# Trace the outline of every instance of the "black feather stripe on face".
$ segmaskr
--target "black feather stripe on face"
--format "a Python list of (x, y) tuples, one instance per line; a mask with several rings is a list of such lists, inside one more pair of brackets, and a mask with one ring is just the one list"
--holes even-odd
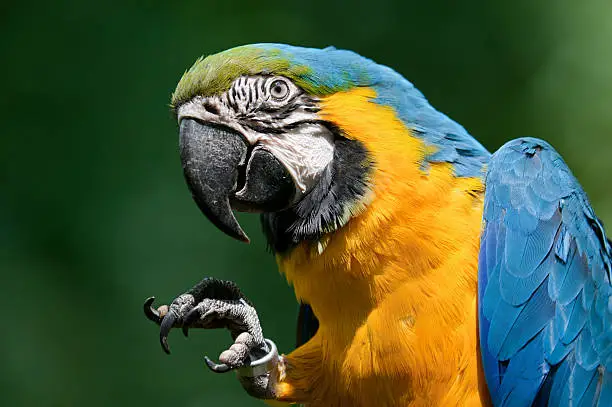
[(259, 77), (240, 77), (224, 96), (214, 100), (206, 100), (214, 109), (213, 103), (220, 103), (231, 109), (236, 118), (245, 126), (259, 133), (278, 134), (284, 133), (313, 119), (295, 121), (294, 117), (304, 113), (311, 117), (319, 111), (318, 100), (301, 91), (294, 94), (281, 104), (270, 103), (268, 94), (266, 90), (270, 83), (279, 78), (259, 75)]
[(271, 249), (277, 253), (283, 253), (288, 251), (293, 247), (304, 241), (317, 241), (325, 234), (335, 231), (346, 223), (348, 214), (364, 203), (369, 191), (369, 185), (368, 180), (373, 164), (364, 146), (359, 142), (338, 136), (335, 142), (334, 158), (315, 187), (294, 206), (286, 210), (279, 212), (262, 214), (261, 219), (264, 233)]

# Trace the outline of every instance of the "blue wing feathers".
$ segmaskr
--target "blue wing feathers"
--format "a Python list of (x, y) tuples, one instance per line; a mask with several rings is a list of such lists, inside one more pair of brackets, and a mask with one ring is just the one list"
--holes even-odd
[(499, 281), (499, 270), (502, 265), (496, 264), (498, 265), (494, 265), (490, 268), (492, 272), (488, 277), (489, 283), (484, 288), (484, 293), (483, 298), (487, 298), (487, 301), (480, 304), (481, 308), (481, 312), (486, 316), (488, 321), (491, 321), (494, 314), (498, 307), (498, 306), (502, 299), (501, 297)]
[(484, 213), (485, 228), (482, 235), (479, 268), (480, 341), (483, 366), (493, 402), (497, 406), (612, 406), (612, 287), (610, 283), (610, 246), (601, 223), (595, 215), (585, 194), (557, 152), (548, 143), (535, 139), (525, 138), (511, 141), (494, 154), (490, 161), (486, 181)]
[(599, 356), (593, 347), (593, 343), (591, 335), (589, 329), (582, 331), (582, 335), (578, 336), (576, 342), (577, 351), (576, 352), (576, 360), (579, 365), (592, 372), (600, 363)]
[[(595, 285), (593, 281), (591, 280), (587, 280), (585, 284), (583, 289), (581, 298), (582, 304), (582, 308), (587, 311), (590, 307), (594, 299), (595, 291)], [(595, 272), (592, 273), (595, 274)]]
[(523, 304), (531, 297), (536, 289), (544, 280), (548, 275), (552, 266), (550, 259), (548, 258), (537, 266), (535, 271), (524, 278), (517, 277), (506, 271), (499, 281), (501, 294), (504, 300), (510, 304), (516, 306)]
[(571, 356), (568, 356), (564, 363), (560, 363), (554, 366), (550, 371), (553, 383), (548, 401), (548, 405), (544, 399), (541, 405), (543, 406), (560, 406), (561, 404), (562, 394), (567, 385), (571, 372), (571, 368), (574, 364)]
[(504, 361), (508, 359), (501, 355), (507, 334), (511, 330), (524, 307), (524, 305), (517, 307), (513, 307), (501, 299), (497, 301), (497, 306), (491, 318), (491, 323), (489, 328), (488, 345), (490, 351), (499, 360)]
[(552, 366), (556, 366), (560, 364), (560, 362), (564, 360), (573, 348), (573, 343), (566, 343), (558, 340), (559, 336), (559, 329), (556, 328), (557, 324), (553, 323), (546, 327), (544, 335), (544, 347), (545, 357), (548, 363)]
[(563, 262), (559, 261), (555, 261), (553, 266), (550, 271), (549, 294), (553, 300), (557, 300), (561, 289), (566, 279), (570, 266), (573, 262), (576, 255), (577, 255), (577, 251), (575, 243), (571, 242), (569, 246), (569, 251), (567, 255), (567, 260)]
[(603, 379), (599, 387), (599, 405), (603, 407), (604, 406), (612, 406), (612, 372), (607, 372), (603, 374)]
[[(560, 219), (556, 217), (539, 225), (529, 236), (525, 237), (519, 233), (510, 233), (506, 235), (505, 241), (517, 241), (523, 244), (512, 245), (507, 252), (502, 266), (499, 284), (502, 295), (506, 301), (513, 305), (519, 305), (527, 301), (537, 288), (547, 276), (553, 264), (548, 255), (554, 243), (555, 230), (559, 227)], [(515, 247), (523, 246), (522, 250)]]
[[(582, 305), (580, 300), (577, 299), (571, 303), (571, 312), (563, 333), (562, 335), (560, 331), (558, 336), (563, 344), (569, 344), (573, 342), (577, 337), (584, 327), (587, 320), (588, 314), (586, 310)], [(569, 308), (569, 304), (567, 307)]]
[(554, 305), (548, 296), (543, 283), (532, 297), (521, 309), (520, 313), (514, 319), (513, 325), (504, 337), (503, 345), (499, 352), (498, 357), (502, 360), (509, 360), (514, 355), (527, 343), (535, 336), (544, 329), (554, 315)]
[(565, 273), (564, 279), (558, 290), (556, 301), (563, 305), (568, 304), (576, 299), (590, 273), (589, 274), (588, 264), (582, 255), (577, 251), (574, 255), (571, 262), (567, 266), (567, 273)]
[(501, 391), (503, 395), (503, 401), (502, 405), (515, 407), (530, 406), (537, 395), (538, 391), (542, 385), (549, 368), (544, 360), (541, 345), (541, 341), (534, 340), (529, 342), (527, 346), (518, 351), (510, 362), (504, 375), (504, 379), (511, 379), (502, 381)]
[[(575, 363), (569, 375), (565, 386), (562, 391), (559, 403), (559, 407), (566, 407), (577, 406), (583, 398), (594, 376), (598, 372), (594, 371), (589, 371), (582, 368), (579, 364)], [(594, 406), (598, 404), (590, 404)]]

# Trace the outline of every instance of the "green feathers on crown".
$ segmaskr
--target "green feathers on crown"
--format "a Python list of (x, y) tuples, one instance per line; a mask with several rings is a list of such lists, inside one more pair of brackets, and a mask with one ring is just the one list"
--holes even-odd
[(249, 46), (241, 46), (216, 54), (199, 58), (189, 70), (184, 73), (172, 97), (171, 106), (176, 107), (197, 95), (210, 96), (221, 93), (229, 89), (233, 81), (241, 76), (262, 74), (267, 75), (282, 75), (294, 80), (296, 84), (306, 90), (315, 93), (316, 89), (305, 79), (310, 71), (308, 66), (292, 64), (287, 54), (281, 50), (267, 47)]

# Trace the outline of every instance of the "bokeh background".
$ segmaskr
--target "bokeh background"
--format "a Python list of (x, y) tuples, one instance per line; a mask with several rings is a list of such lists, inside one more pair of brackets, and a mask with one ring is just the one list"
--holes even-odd
[(460, 122), (492, 151), (512, 137), (530, 135), (550, 140), (574, 170), (604, 222), (612, 225), (612, 40), (612, 5), (609, 1), (517, 0), (511, 2), (471, 1), (269, 1), (52, 1), (33, 0), (0, 4), (0, 270), (0, 297), (3, 307), (0, 332), (0, 406), (255, 406), (263, 404), (246, 396), (232, 375), (215, 375), (204, 369), (203, 354), (215, 356), (230, 342), (226, 332), (193, 332), (188, 341), (175, 331), (170, 338), (173, 354), (167, 357), (159, 347), (157, 329), (142, 316), (141, 303), (150, 294), (166, 302), (206, 275), (235, 280), (258, 306), (265, 333), (287, 352), (293, 348), (296, 307), (291, 290), (276, 270), (272, 256), (266, 252), (256, 216), (240, 217), (253, 242), (249, 246), (230, 240), (207, 222), (192, 202), (183, 181), (177, 151), (177, 129), (168, 109), (169, 96), (183, 71), (199, 56), (251, 42), (283, 42), (305, 46), (349, 48), (396, 69), (416, 84), (436, 107)]

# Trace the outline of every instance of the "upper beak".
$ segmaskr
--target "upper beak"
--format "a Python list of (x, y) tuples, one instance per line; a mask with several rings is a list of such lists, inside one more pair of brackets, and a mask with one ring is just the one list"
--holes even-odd
[(260, 146), (252, 147), (240, 133), (230, 129), (184, 117), (180, 124), (180, 153), (184, 173), (188, 186), (197, 205), (213, 224), (230, 236), (242, 241), (249, 242), (248, 238), (240, 226), (232, 211), (232, 207), (239, 210), (272, 212), (284, 209), (292, 203), (297, 189), (291, 176), (282, 163), (269, 152)]

